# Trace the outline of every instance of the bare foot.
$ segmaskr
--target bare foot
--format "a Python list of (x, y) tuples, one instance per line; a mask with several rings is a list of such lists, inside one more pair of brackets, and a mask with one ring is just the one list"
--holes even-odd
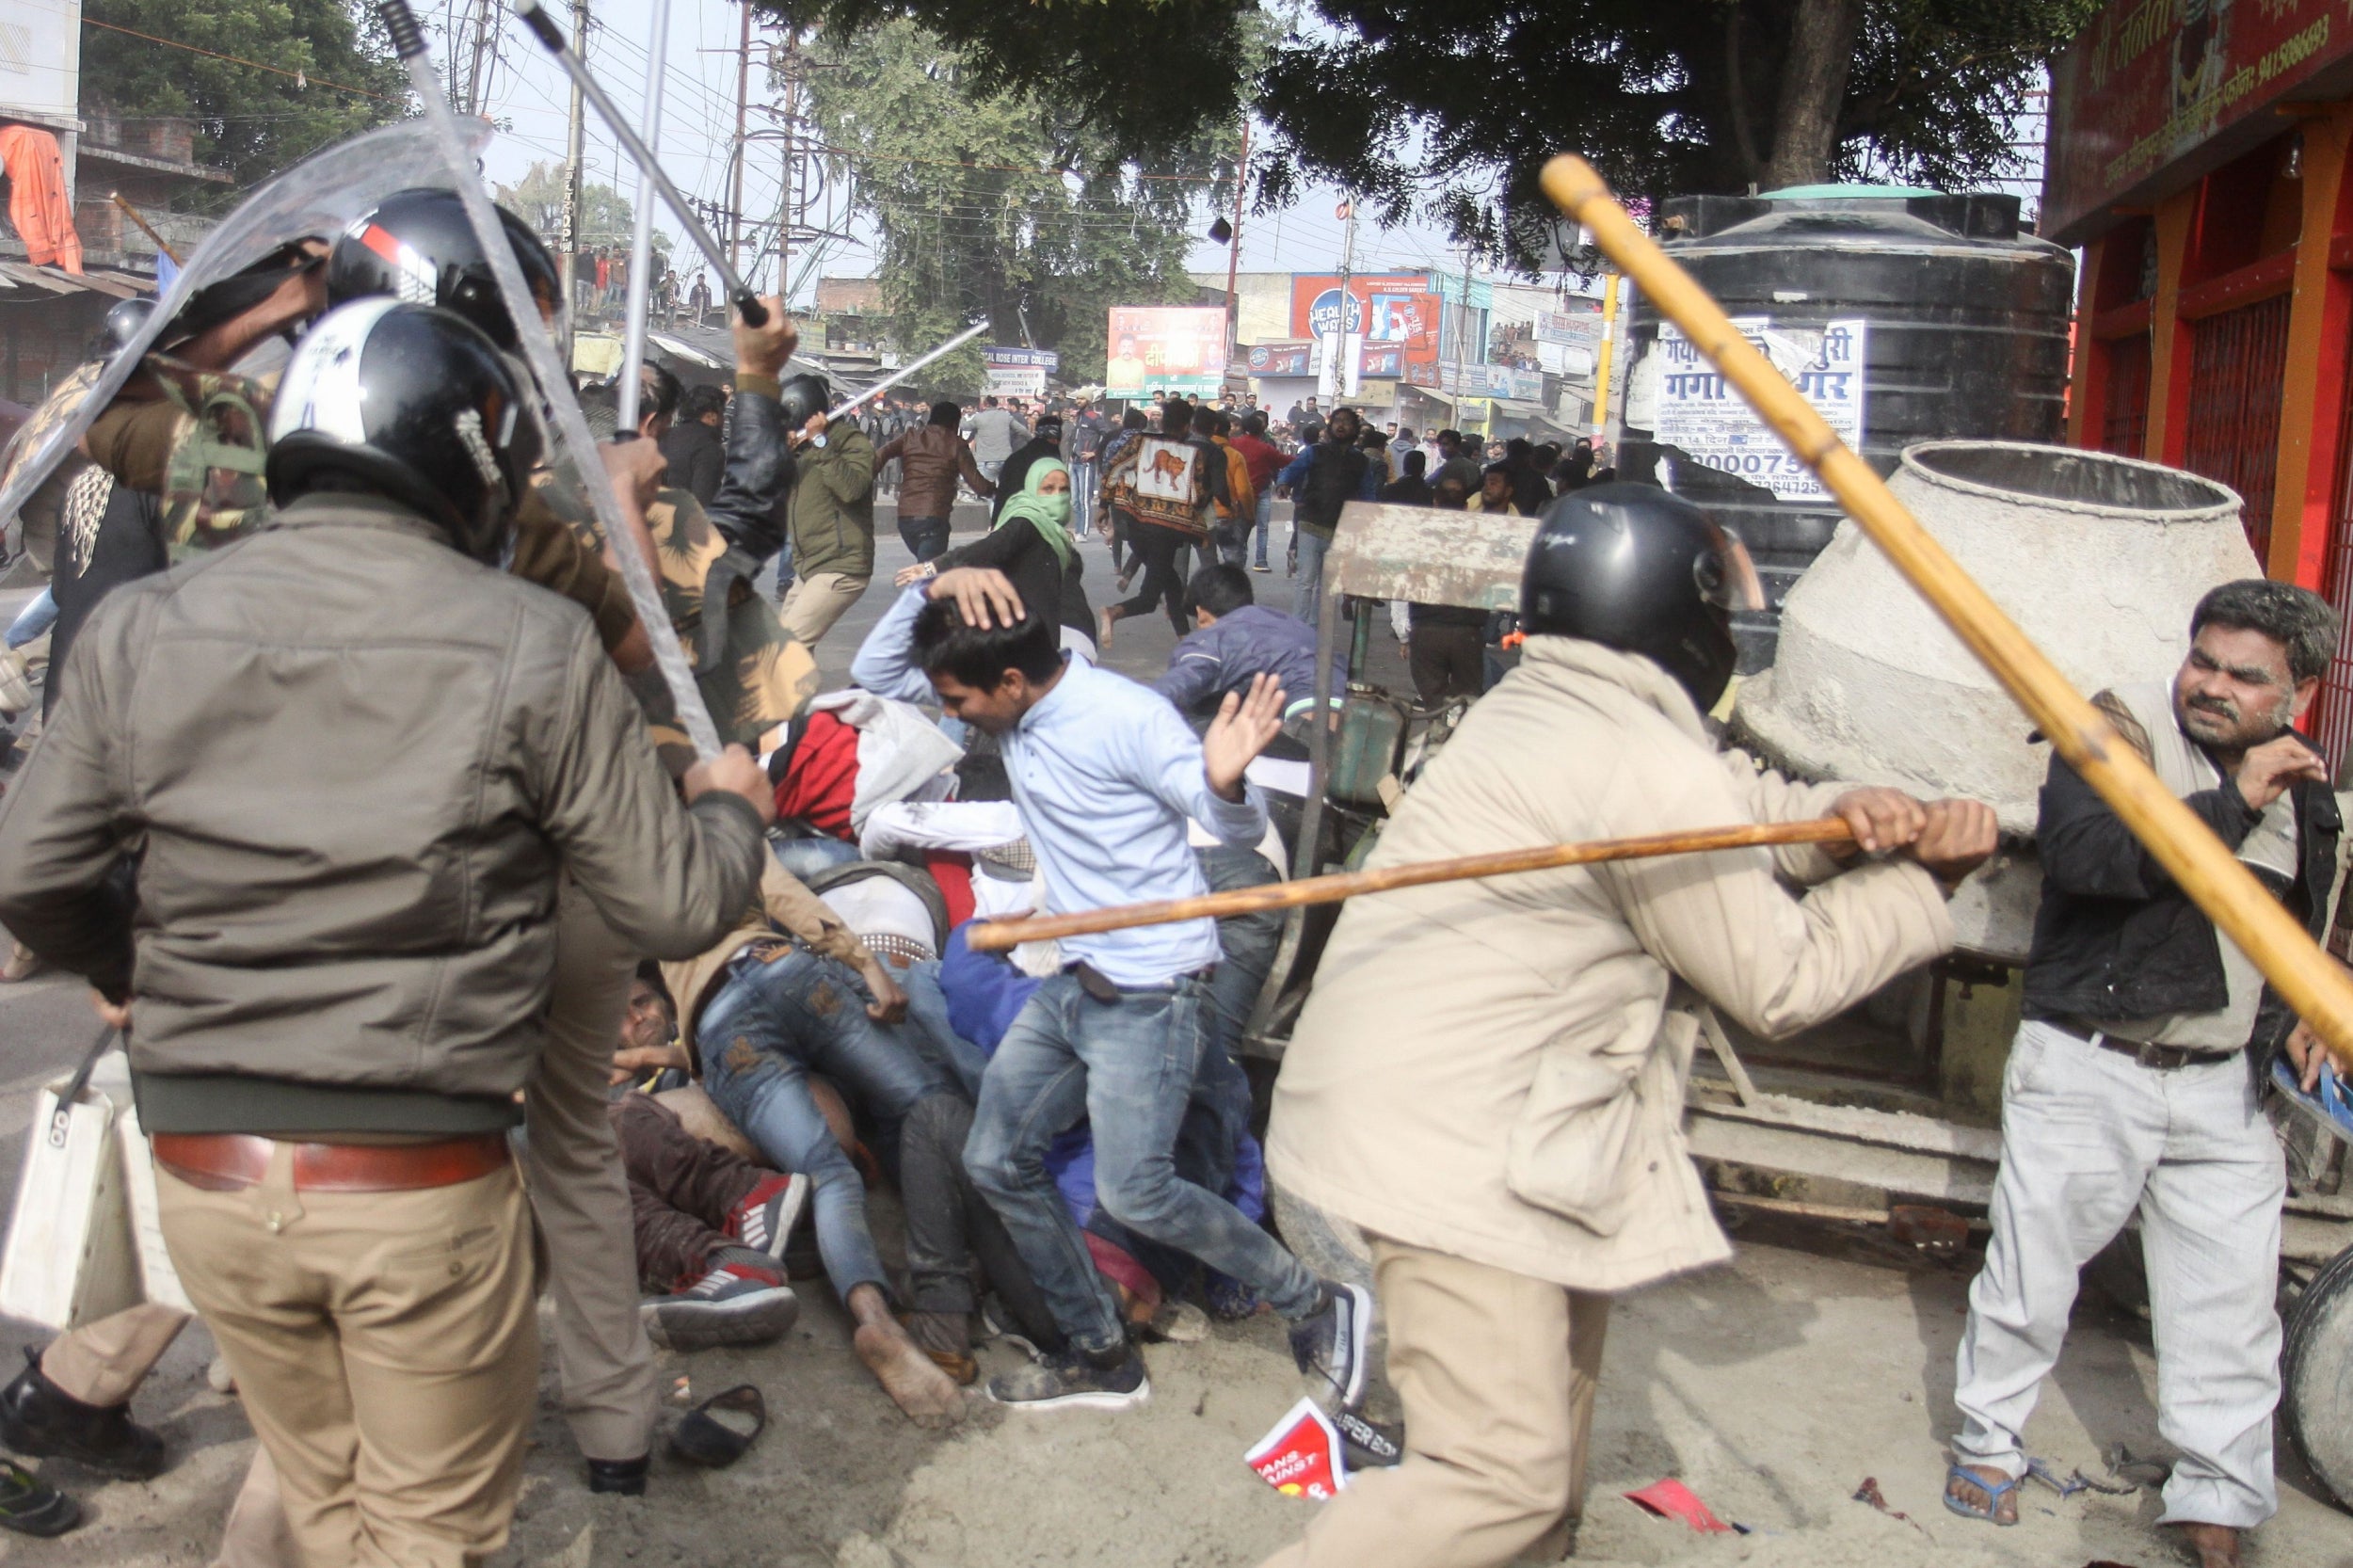
[[(1993, 1496), (1992, 1488), (2012, 1480), (1999, 1470), (1989, 1466), (1964, 1465), (1949, 1479), (1946, 1491), (1948, 1496), (1973, 1509), (1983, 1510)], [(1993, 1508), (1993, 1522), (2000, 1525), (2014, 1525), (2018, 1518), (2017, 1491), (2014, 1487), (2001, 1495)], [(1973, 1485), (1963, 1477), (1977, 1477), (1985, 1482), (1985, 1486)]]
[(855, 1331), (854, 1350), (899, 1407), (921, 1427), (936, 1431), (957, 1423), (965, 1414), (964, 1397), (953, 1380), (917, 1347), (896, 1324), (868, 1323)]
[(1112, 647), (1114, 627), (1118, 618), (1114, 608), (1107, 607), (1098, 612), (1098, 648), (1107, 650)]
[(2239, 1533), (2234, 1528), (2206, 1523), (2185, 1523), (2179, 1527), (2185, 1540), (2197, 1554), (2201, 1568), (2240, 1568)]

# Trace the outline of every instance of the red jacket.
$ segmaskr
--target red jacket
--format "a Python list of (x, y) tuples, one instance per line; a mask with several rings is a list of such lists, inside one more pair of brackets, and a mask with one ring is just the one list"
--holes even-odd
[(1275, 447), (1260, 439), (1245, 434), (1238, 434), (1229, 439), (1230, 447), (1241, 454), (1247, 466), (1254, 492), (1264, 493), (1283, 464), (1282, 454)]

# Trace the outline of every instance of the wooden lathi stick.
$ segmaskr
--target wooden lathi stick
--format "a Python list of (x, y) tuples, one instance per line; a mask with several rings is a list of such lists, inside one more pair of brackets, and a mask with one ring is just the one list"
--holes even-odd
[(2326, 1041), (2341, 1071), (2353, 1071), (2353, 981), (2200, 818), (2185, 806), (1974, 579), (1911, 514), (1866, 461), (1843, 444), (1824, 420), (1727, 316), (1716, 300), (1633, 221), (1585, 160), (1563, 154), (1548, 161), (1540, 179), (1546, 194), (1569, 218), (1590, 231), (1596, 244), (1817, 475), (1849, 515), (2015, 700), (2058, 752), (2210, 920), (2248, 955), (2302, 1019)]
[(1181, 899), (1157, 901), (1082, 912), (978, 923), (968, 928), (968, 944), (977, 951), (1005, 951), (1026, 941), (1050, 939), (1205, 918), (1218, 918), (1337, 902), (1355, 896), (1423, 885), (1585, 864), (1759, 846), (1852, 841), (1852, 831), (1844, 820), (1833, 818), (1780, 824), (1751, 824), (1539, 847), (1280, 882)]

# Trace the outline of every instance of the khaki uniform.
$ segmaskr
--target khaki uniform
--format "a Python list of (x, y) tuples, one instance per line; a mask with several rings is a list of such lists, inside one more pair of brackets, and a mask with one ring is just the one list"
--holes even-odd
[[(1336, 928), (1276, 1085), (1267, 1156), (1273, 1180), (1372, 1234), (1394, 1379), (1404, 1402), (1408, 1456), (1399, 1468), (1361, 1475), (1278, 1563), (1501, 1564), (1544, 1539), (1556, 1545), (1581, 1501), (1585, 1438), (1609, 1295), (1729, 1256), (1681, 1133), (1685, 1080), (1698, 1030), (1694, 991), (1758, 1032), (1778, 1036), (1826, 1018), (1949, 948), (1953, 931), (1933, 879), (1912, 864), (1869, 865), (1842, 875), (1820, 851), (1804, 846), (1626, 861), (1406, 889), (1349, 904)], [(1370, 868), (1560, 842), (1822, 816), (1840, 787), (1797, 787), (1712, 747), (1689, 697), (1651, 661), (1564, 638), (1538, 635), (1409, 792), (1369, 862)], [(1776, 876), (1819, 885), (1800, 900)]]

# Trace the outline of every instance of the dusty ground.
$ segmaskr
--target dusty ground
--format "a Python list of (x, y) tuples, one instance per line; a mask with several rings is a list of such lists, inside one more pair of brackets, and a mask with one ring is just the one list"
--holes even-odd
[[(1240, 1458), (1299, 1392), (1277, 1326), (1263, 1318), (1194, 1346), (1152, 1348), (1153, 1402), (1128, 1415), (1017, 1416), (983, 1408), (951, 1435), (923, 1434), (900, 1418), (850, 1358), (844, 1315), (816, 1282), (805, 1285), (803, 1322), (785, 1342), (752, 1352), (664, 1357), (664, 1379), (687, 1374), (699, 1396), (748, 1380), (771, 1401), (771, 1430), (734, 1469), (702, 1473), (663, 1459), (646, 1500), (590, 1497), (546, 1385), (512, 1548), (501, 1562), (583, 1568), (644, 1561), (713, 1568), (997, 1568), (1000, 1565), (1212, 1568), (1252, 1564), (1296, 1534), (1313, 1505), (1279, 1497)], [(1913, 1260), (1855, 1235), (1756, 1223), (1730, 1267), (1625, 1299), (1611, 1324), (1580, 1561), (1801, 1568), (2079, 1564), (2104, 1560), (2151, 1568), (2185, 1560), (2153, 1528), (2156, 1498), (2027, 1494), (2022, 1528), (2002, 1531), (1952, 1517), (1940, 1507), (1954, 1346), (1974, 1256), (1953, 1265)], [(253, 1444), (239, 1410), (204, 1384), (210, 1347), (200, 1326), (184, 1336), (135, 1405), (171, 1443), (175, 1467), (151, 1485), (105, 1484), (61, 1463), (43, 1468), (84, 1501), (91, 1522), (55, 1544), (0, 1537), (0, 1561), (187, 1568), (206, 1562)], [(2146, 1325), (2089, 1302), (2030, 1433), (2035, 1452), (2095, 1474), (2105, 1445), (2157, 1450)], [(33, 1091), (88, 1039), (90, 1025), (76, 986), (47, 978), (0, 992), (0, 1191), (13, 1191)], [(2254, 1568), (2353, 1568), (2353, 1523), (2324, 1500), (2281, 1443), (2281, 1515), (2253, 1540)], [(1753, 1536), (1705, 1539), (1643, 1514), (1619, 1494), (1672, 1474)], [(1112, 662), (1134, 674), (1157, 671), (1171, 640), (1164, 625), (1129, 623)], [(820, 652), (834, 678), (886, 598), (877, 587)], [(1849, 1499), (1870, 1475), (1908, 1524)], [(0, 1366), (40, 1336), (0, 1323)], [(1109, 598), (1107, 563), (1090, 549), (1090, 591)], [(906, 559), (885, 521), (884, 572)], [(0, 616), (25, 596), (0, 591)], [(1261, 590), (1287, 591), (1279, 567)]]

